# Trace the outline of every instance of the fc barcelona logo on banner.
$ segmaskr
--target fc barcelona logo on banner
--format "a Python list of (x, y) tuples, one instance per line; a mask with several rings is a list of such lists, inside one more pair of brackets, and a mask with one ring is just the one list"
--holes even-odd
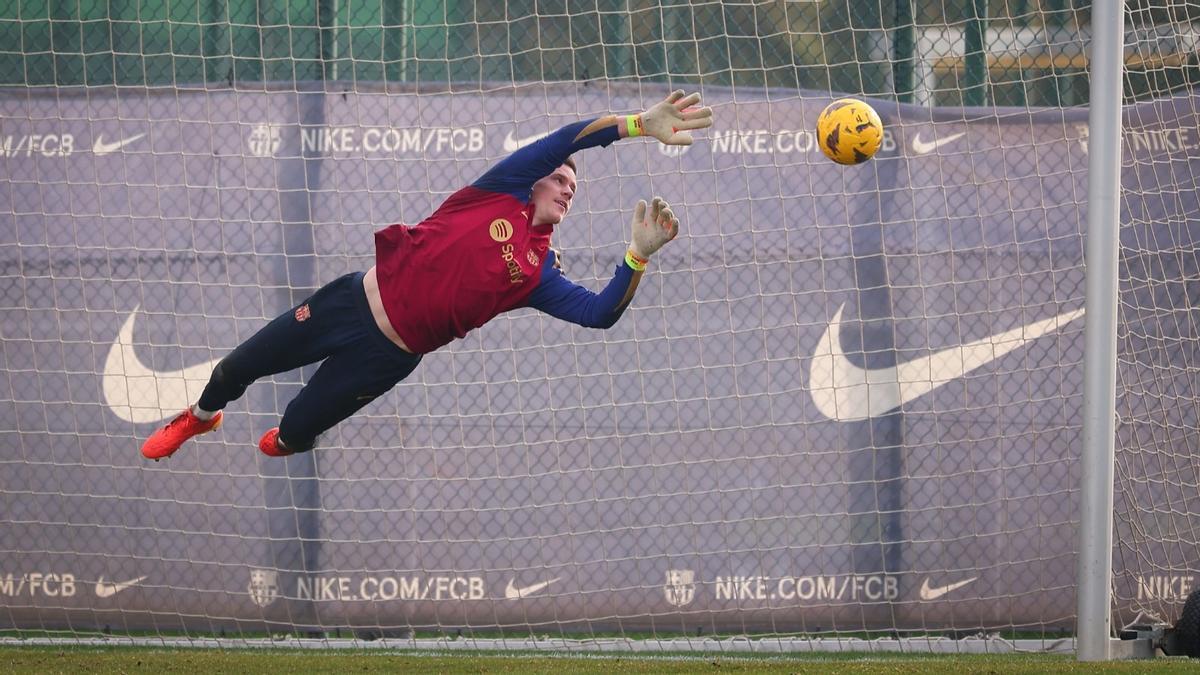
[(693, 601), (695, 593), (695, 572), (691, 570), (667, 570), (666, 575), (666, 583), (664, 587), (665, 596), (668, 603), (674, 606), (680, 607), (688, 605)]
[(273, 570), (254, 569), (250, 570), (250, 579), (247, 589), (251, 599), (258, 606), (265, 607), (272, 603), (278, 596), (278, 572)]

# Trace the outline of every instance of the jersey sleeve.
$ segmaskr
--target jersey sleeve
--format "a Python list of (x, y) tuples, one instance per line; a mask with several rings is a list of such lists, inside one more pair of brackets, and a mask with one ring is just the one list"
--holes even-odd
[(609, 116), (576, 122), (563, 127), (545, 137), (518, 149), (496, 164), (471, 185), (476, 188), (510, 195), (523, 202), (530, 200), (533, 183), (555, 171), (574, 152), (591, 147), (606, 146), (619, 139), (618, 116)]
[[(527, 300), (526, 305), (559, 319), (590, 328), (608, 328), (614, 325), (628, 306), (628, 302), (620, 304), (625, 297), (633, 277), (633, 270), (623, 263), (616, 268), (613, 277), (600, 293), (595, 293), (567, 279), (549, 258), (544, 264), (540, 283)], [(553, 250), (548, 255), (557, 255)]]

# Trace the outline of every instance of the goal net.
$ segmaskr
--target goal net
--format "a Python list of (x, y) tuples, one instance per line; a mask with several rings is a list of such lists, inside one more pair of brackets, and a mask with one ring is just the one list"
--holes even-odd
[(1127, 14), (1131, 31), (1126, 38), (1128, 58), (1147, 65), (1126, 75), (1126, 89), (1141, 93), (1144, 103), (1128, 106), (1124, 119), (1117, 379), (1117, 437), (1113, 587), (1119, 623), (1174, 623), (1188, 594), (1200, 586), (1200, 467), (1197, 452), (1200, 430), (1200, 391), (1197, 387), (1197, 369), (1200, 365), (1200, 317), (1195, 300), (1200, 289), (1200, 202), (1197, 197), (1197, 151), (1200, 147), (1196, 124), (1197, 24), (1200, 8), (1194, 3), (1158, 3)]
[[(9, 635), (304, 636), (565, 638), (738, 636), (793, 638), (997, 635), (1051, 645), (1074, 630), (1082, 387), (1089, 13), (1066, 3), (1018, 3), (977, 14), (974, 3), (783, 2), (754, 4), (626, 2), (390, 3), (107, 3), (84, 1), (0, 6), (0, 347), (0, 630)], [(276, 460), (255, 449), (313, 369), (266, 378), (226, 409), (224, 425), (156, 464), (137, 451), (146, 436), (197, 398), (215, 362), (266, 323), (336, 277), (374, 264), (373, 232), (391, 223), (415, 224), (515, 148), (570, 121), (645, 109), (675, 88), (701, 90), (717, 121), (690, 149), (634, 139), (580, 153), (576, 203), (553, 237), (568, 278), (598, 291), (624, 253), (632, 204), (659, 194), (676, 205), (684, 231), (656, 257), (627, 314), (609, 331), (579, 328), (526, 309), (506, 314), (425, 359), (411, 377), (324, 436), (314, 452)], [(1197, 189), (1196, 4), (1131, 4), (1123, 176), (1115, 605), (1118, 622), (1174, 619), (1197, 574)], [(882, 151), (866, 164), (842, 168), (821, 156), (813, 129), (821, 108), (845, 94), (870, 100), (887, 128)]]

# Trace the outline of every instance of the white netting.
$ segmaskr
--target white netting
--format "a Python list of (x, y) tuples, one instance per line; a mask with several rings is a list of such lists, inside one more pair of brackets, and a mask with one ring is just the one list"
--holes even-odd
[(1114, 582), (1118, 607), (1130, 607), (1125, 619), (1175, 621), (1184, 600), (1200, 581), (1197, 520), (1200, 509), (1200, 466), (1196, 463), (1200, 404), (1196, 383), (1200, 321), (1195, 300), (1200, 292), (1200, 232), (1197, 228), (1197, 164), (1191, 159), (1200, 145), (1195, 123), (1198, 103), (1186, 89), (1196, 76), (1197, 4), (1169, 2), (1131, 12), (1127, 51), (1145, 67), (1129, 75), (1130, 85), (1145, 87), (1158, 102), (1131, 108), (1125, 119), (1118, 339), (1116, 515)]
[[(0, 281), (0, 629), (255, 635), (265, 630), (391, 636), (436, 631), (648, 636), (938, 633), (1057, 636), (1073, 629), (1083, 323), (1088, 12), (1048, 3), (993, 8), (981, 18), (965, 3), (822, 3), (338, 3), (303, 4), (16, 3), (0, 7)], [(260, 456), (253, 444), (276, 421), (311, 369), (259, 382), (229, 408), (221, 431), (198, 438), (164, 464), (145, 463), (137, 447), (156, 426), (198, 396), (214, 361), (321, 285), (373, 262), (373, 231), (395, 222), (415, 223), (521, 142), (572, 120), (646, 108), (675, 86), (702, 91), (718, 120), (693, 148), (665, 150), (642, 138), (580, 153), (580, 194), (554, 240), (570, 279), (599, 290), (624, 252), (631, 204), (657, 193), (678, 205), (685, 232), (655, 259), (629, 313), (610, 331), (582, 329), (521, 309), (428, 357), (412, 377), (325, 436), (316, 452), (283, 461)], [(1196, 566), (1195, 222), (1195, 5), (1136, 6), (1129, 44), (1121, 342), (1117, 609), (1125, 620), (1142, 610), (1173, 620)], [(881, 154), (860, 167), (836, 167), (820, 154), (812, 127), (823, 105), (845, 93), (871, 100), (888, 128)]]

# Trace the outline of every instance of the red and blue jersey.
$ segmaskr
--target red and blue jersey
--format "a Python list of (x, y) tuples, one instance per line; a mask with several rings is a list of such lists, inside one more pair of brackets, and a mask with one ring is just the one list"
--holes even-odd
[(533, 226), (531, 198), (533, 183), (555, 171), (573, 152), (598, 145), (608, 145), (620, 137), (615, 117), (576, 122), (510, 154), (472, 184), (454, 193), (431, 215), (415, 226), (392, 225), (375, 234), (377, 274), (382, 301), (390, 322), (406, 345), (416, 353), (428, 353), (480, 326), (501, 313), (521, 307), (533, 307), (548, 314), (584, 326), (606, 328), (614, 324), (626, 308), (623, 302), (634, 272), (622, 262), (610, 283), (598, 294), (567, 280), (555, 264), (555, 254), (550, 247), (553, 225)]

